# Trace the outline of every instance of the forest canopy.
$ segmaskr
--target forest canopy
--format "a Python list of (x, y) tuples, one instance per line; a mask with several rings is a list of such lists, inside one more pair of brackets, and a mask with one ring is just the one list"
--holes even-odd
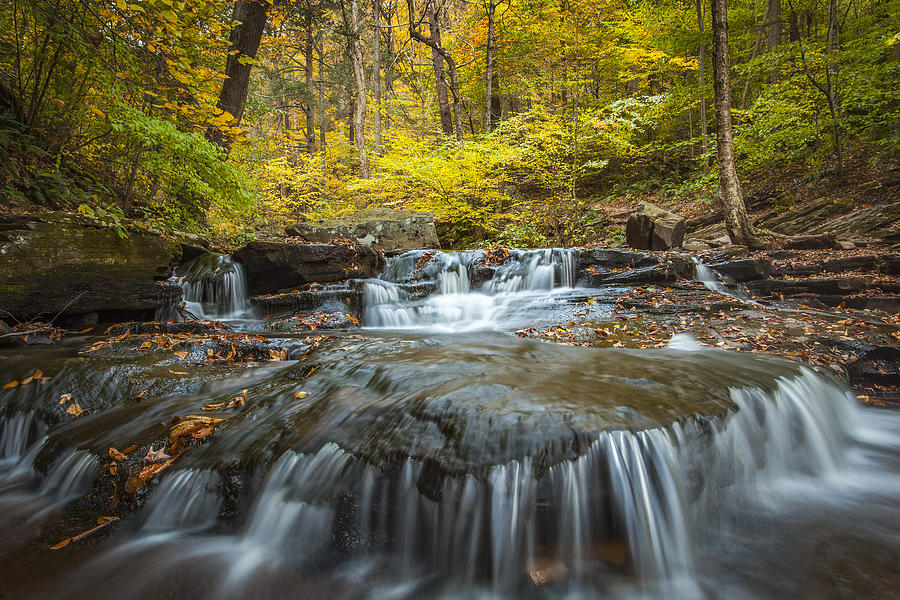
[[(433, 211), (443, 241), (457, 248), (500, 243), (521, 246), (570, 245), (619, 236), (601, 211), (605, 202), (651, 195), (712, 204), (718, 195), (710, 4), (702, 1), (465, 0), (0, 0), (0, 186), (8, 202), (100, 213), (112, 219), (141, 218), (161, 229), (205, 231), (236, 241), (283, 230), (286, 224), (379, 206)], [(812, 177), (844, 177), (848, 156), (869, 165), (895, 159), (900, 148), (900, 0), (741, 0), (728, 3), (728, 40), (735, 161), (741, 181), (791, 165), (802, 165)]]

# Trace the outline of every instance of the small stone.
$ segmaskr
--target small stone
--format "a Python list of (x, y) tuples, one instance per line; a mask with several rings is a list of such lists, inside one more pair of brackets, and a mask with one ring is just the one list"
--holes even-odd
[(856, 248), (856, 244), (850, 241), (844, 240), (838, 240), (836, 243), (839, 248), (843, 250), (851, 250)]

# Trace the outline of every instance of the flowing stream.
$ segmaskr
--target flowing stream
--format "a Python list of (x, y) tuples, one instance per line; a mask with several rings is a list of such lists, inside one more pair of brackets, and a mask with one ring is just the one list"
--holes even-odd
[[(580, 289), (573, 250), (516, 250), (492, 265), (481, 253), (410, 252), (390, 259), (381, 278), (359, 281), (361, 330), (184, 339), (174, 347), (130, 337), (84, 352), (101, 337), (70, 337), (58, 346), (23, 348), (0, 361), (5, 381), (41, 369), (41, 381), (0, 391), (0, 586), (16, 598), (616, 598), (727, 599), (896, 597), (900, 556), (900, 414), (861, 408), (844, 384), (799, 364), (768, 356), (703, 349), (683, 335), (661, 350), (612, 350), (554, 345), (513, 336), (517, 328), (564, 318), (579, 302), (621, 292)], [(264, 330), (247, 297), (242, 268), (227, 257), (212, 255), (179, 268), (188, 313), (224, 319), (243, 330)], [(125, 492), (124, 481), (147, 465), (140, 460), (147, 449), (164, 447), (173, 416), (201, 414), (224, 419), (135, 494)], [(96, 525), (96, 518), (112, 515), (120, 520), (58, 551), (47, 546)], [(123, 449), (137, 446), (112, 475), (108, 448)], [(238, 365), (210, 357), (244, 350), (256, 358)], [(84, 414), (65, 412), (74, 400)]]

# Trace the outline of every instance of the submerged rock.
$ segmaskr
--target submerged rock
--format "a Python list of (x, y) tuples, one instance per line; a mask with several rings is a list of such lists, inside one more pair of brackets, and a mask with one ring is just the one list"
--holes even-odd
[(248, 292), (255, 295), (288, 290), (312, 283), (330, 283), (355, 278), (375, 277), (384, 265), (384, 257), (371, 246), (339, 244), (301, 244), (282, 242), (259, 242), (248, 243), (231, 256), (246, 267)]
[(162, 283), (171, 273), (181, 256), (181, 245), (176, 241), (137, 231), (120, 231), (103, 226), (81, 215), (51, 213), (31, 216), (0, 216), (0, 306), (19, 320), (61, 313), (66, 316), (97, 312), (101, 318), (122, 318), (151, 319), (157, 309), (178, 301), (181, 295), (180, 288)]
[(285, 232), (290, 236), (296, 236), (313, 243), (327, 243), (338, 238), (344, 238), (385, 251), (405, 250), (419, 248), (440, 248), (433, 220), (433, 215), (427, 211), (399, 210), (378, 208), (355, 213), (346, 217), (295, 224), (287, 227)]
[(685, 219), (676, 214), (658, 207), (650, 203), (642, 202), (637, 210), (629, 218), (626, 224), (626, 239), (629, 246), (639, 249), (664, 250), (682, 246), (686, 225)]

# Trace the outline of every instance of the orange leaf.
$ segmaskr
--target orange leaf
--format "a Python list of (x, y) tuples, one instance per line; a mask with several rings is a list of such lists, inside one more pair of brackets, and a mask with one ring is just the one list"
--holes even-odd
[(4, 385), (2, 389), (9, 389), (17, 387), (19, 385), (19, 381), (18, 380), (14, 380)]
[(117, 462), (122, 462), (128, 459), (124, 454), (113, 447), (110, 447), (108, 451), (109, 455), (111, 459)]
[(73, 402), (73, 404), (69, 406), (66, 410), (67, 413), (77, 417), (79, 416), (86, 411), (80, 407), (77, 402)]

